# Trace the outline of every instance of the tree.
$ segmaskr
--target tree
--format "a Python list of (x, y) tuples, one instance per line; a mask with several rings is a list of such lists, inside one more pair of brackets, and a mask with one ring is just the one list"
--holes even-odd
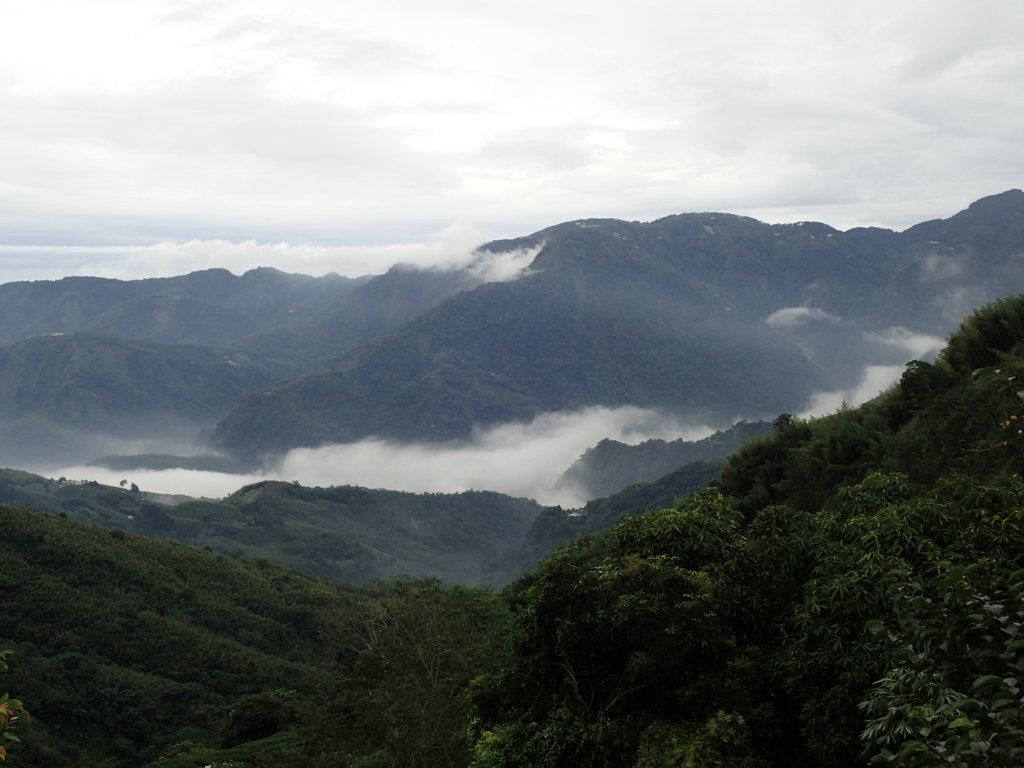
[(580, 539), (555, 553), (518, 587), (514, 654), (507, 668), (480, 686), (476, 701), (480, 718), (474, 768), (609, 768), (633, 764), (641, 749), (655, 752), (670, 742), (680, 755), (730, 754), (736, 765), (757, 764), (744, 736), (747, 721), (734, 710), (751, 699), (745, 671), (753, 666), (738, 647), (729, 612), (734, 598), (723, 582), (743, 547), (740, 511), (715, 489), (706, 489), (677, 507), (645, 516), (628, 516), (600, 537)]
[(916, 581), (904, 584), (898, 598), (893, 626), (876, 625), (876, 631), (895, 639), (898, 660), (876, 684), (859, 707), (869, 718), (862, 736), (875, 763), (902, 766), (978, 766), (1010, 768), (1024, 764), (1024, 571), (1010, 571), (979, 561), (969, 565), (950, 567), (928, 584)]
[(438, 581), (397, 584), (350, 627), (350, 639), (357, 656), (346, 682), (346, 694), (322, 724), (315, 724), (311, 740), (321, 753), (334, 752), (334, 757), (317, 756), (317, 765), (342, 765), (363, 768), (459, 768), (469, 761), (470, 684), (474, 678), (495, 670), (505, 660), (510, 614), (506, 604), (488, 591), (463, 587), (443, 588)]
[[(21, 701), (10, 697), (7, 692), (0, 696), (0, 761), (6, 760), (7, 748), (2, 742), (15, 742), (20, 741), (14, 732), (20, 722), (28, 717)], [(0, 671), (7, 671), (7, 664), (6, 659), (12, 652), (8, 650), (2, 650), (0, 654)]]

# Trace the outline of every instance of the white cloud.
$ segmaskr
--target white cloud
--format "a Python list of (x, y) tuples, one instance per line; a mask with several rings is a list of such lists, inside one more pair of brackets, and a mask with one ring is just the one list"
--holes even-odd
[(264, 479), (297, 481), (307, 486), (353, 485), (416, 492), (458, 492), (472, 489), (489, 490), (535, 499), (543, 503), (575, 507), (586, 501), (571, 489), (555, 486), (561, 474), (587, 449), (606, 437), (634, 444), (650, 438), (697, 440), (712, 433), (712, 428), (697, 424), (688, 424), (659, 412), (630, 407), (610, 409), (597, 407), (576, 412), (545, 414), (528, 423), (514, 423), (477, 431), (469, 441), (442, 445), (369, 440), (356, 443), (292, 450), (278, 466), (262, 474), (242, 475), (182, 470), (108, 470), (95, 467), (73, 466), (40, 471), (48, 476), (95, 480), (111, 486), (126, 478), (147, 492), (222, 497), (249, 483)]
[(734, 0), (710, 6), (642, 0), (627, 7), (606, 1), (496, 3), (302, 0), (297, 7), (264, 0), (241, 2), (40, 0), (6, 7), (0, 37), (0, 128), (0, 229), (7, 244), (137, 245), (204, 240), (325, 245), (424, 243), (447, 222), (464, 221), (499, 238), (522, 235), (560, 221), (602, 216), (648, 219), (689, 210), (725, 210), (773, 221), (819, 219), (841, 228), (874, 223), (897, 228), (956, 212), (978, 197), (1020, 185), (1024, 115), (1017, 96), (1024, 69), (1024, 6), (1014, 3), (980, 5), (962, 0), (905, 3), (786, 0), (771, 4)]
[(351, 484), (411, 491), (454, 491), (485, 489), (532, 498), (546, 504), (576, 506), (585, 501), (568, 489), (555, 487), (560, 476), (584, 451), (606, 437), (632, 443), (656, 437), (698, 439), (714, 431), (702, 425), (688, 425), (653, 411), (627, 407), (623, 408), (590, 408), (579, 412), (546, 414), (524, 424), (514, 423), (477, 431), (469, 442), (442, 446), (373, 440), (344, 445), (296, 449), (288, 454), (273, 475), (308, 485)]
[[(835, 411), (845, 404), (852, 407), (869, 401), (897, 382), (905, 371), (905, 362), (897, 364), (887, 363), (866, 364), (859, 380), (852, 386), (837, 390), (815, 393), (809, 398), (807, 406), (800, 415), (804, 417), (821, 416)], [(915, 332), (902, 326), (894, 326), (880, 331), (866, 334), (867, 338), (882, 345), (881, 349), (876, 349), (873, 354), (876, 360), (880, 357), (893, 359), (892, 355), (885, 355), (886, 348), (899, 354), (898, 359), (927, 359), (938, 353), (945, 345), (945, 339)]]
[(902, 326), (893, 326), (881, 332), (869, 334), (870, 338), (880, 341), (887, 345), (903, 351), (919, 359), (927, 358), (936, 354), (945, 346), (946, 342), (943, 338), (915, 332)]
[(869, 365), (865, 369), (860, 381), (851, 388), (817, 393), (810, 398), (807, 406), (799, 415), (804, 418), (826, 415), (840, 409), (844, 404), (853, 407), (871, 400), (897, 382), (905, 369), (905, 365)]
[(819, 308), (798, 306), (782, 308), (772, 313), (764, 320), (770, 327), (791, 327), (805, 324), (811, 321), (819, 321), (838, 322), (839, 318)]

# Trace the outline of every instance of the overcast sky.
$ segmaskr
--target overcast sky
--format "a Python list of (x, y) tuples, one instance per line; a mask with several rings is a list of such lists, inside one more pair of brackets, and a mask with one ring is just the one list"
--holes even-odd
[(949, 216), (979, 197), (1024, 185), (1024, 4), (1015, 0), (803, 0), (692, 2), (684, 0), (431, 0), (36, 0), (0, 4), (0, 282), (87, 273), (121, 277), (175, 274), (217, 265), (239, 272), (262, 264), (310, 274), (380, 272), (396, 261), (435, 263), (457, 259), (484, 240), (525, 234), (561, 221), (592, 216), (647, 220), (678, 212), (712, 210), (741, 213), (774, 222), (816, 219), (841, 228), (872, 224), (901, 229), (922, 220)]

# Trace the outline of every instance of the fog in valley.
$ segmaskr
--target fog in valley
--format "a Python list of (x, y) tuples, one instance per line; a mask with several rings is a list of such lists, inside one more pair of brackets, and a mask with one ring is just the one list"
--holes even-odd
[[(544, 414), (527, 423), (514, 423), (478, 429), (469, 440), (441, 444), (372, 439), (351, 443), (295, 449), (258, 471), (245, 474), (187, 469), (113, 469), (83, 464), (32, 468), (42, 475), (117, 485), (124, 479), (151, 493), (221, 498), (248, 484), (264, 480), (294, 481), (306, 486), (354, 485), (403, 491), (452, 493), (470, 490), (485, 490), (534, 499), (542, 504), (577, 507), (588, 501), (582, 490), (557, 483), (561, 475), (588, 449), (607, 438), (633, 445), (652, 438), (698, 440), (714, 432), (709, 419), (681, 417), (638, 407), (593, 407), (577, 411)], [(864, 366), (858, 378), (847, 387), (815, 393), (797, 413), (807, 419), (870, 400), (899, 380), (908, 359), (931, 359), (945, 340), (899, 327), (867, 335), (880, 357)], [(108, 454), (135, 455), (148, 453), (186, 455), (196, 451), (176, 435), (172, 439), (100, 443)], [(773, 418), (776, 414), (736, 414), (735, 418)]]
[(114, 486), (126, 479), (148, 492), (222, 498), (248, 483), (269, 479), (297, 482), (307, 486), (353, 485), (417, 492), (456, 492), (474, 489), (496, 491), (515, 496), (532, 498), (543, 504), (577, 507), (588, 500), (571, 488), (555, 487), (560, 476), (582, 453), (606, 437), (634, 444), (651, 438), (698, 440), (715, 431), (698, 420), (688, 421), (652, 410), (631, 407), (615, 408), (594, 407), (571, 413), (547, 413), (528, 423), (516, 423), (478, 430), (469, 441), (443, 444), (409, 443), (370, 439), (354, 443), (295, 449), (265, 472), (242, 474), (175, 469), (161, 470), (113, 470), (95, 466), (75, 465), (36, 471), (51, 477), (94, 480)]

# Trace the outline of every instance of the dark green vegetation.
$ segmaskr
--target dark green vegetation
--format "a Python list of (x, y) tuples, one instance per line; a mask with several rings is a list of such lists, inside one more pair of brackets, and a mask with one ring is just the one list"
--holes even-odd
[[(219, 763), (249, 766), (344, 766), (361, 757), (368, 765), (451, 765), (464, 763), (467, 753), (468, 680), (496, 666), (506, 644), (508, 607), (489, 593), (465, 588), (444, 589), (432, 582), (399, 584), (361, 591), (315, 581), (263, 562), (243, 562), (211, 553), (9, 507), (0, 507), (0, 591), (0, 647), (14, 649), (3, 684), (22, 697), (33, 718), (18, 725), (22, 743), (13, 746), (9, 765), (39, 768), (109, 768), (157, 764), (163, 768), (193, 768)], [(378, 756), (385, 744), (396, 755), (422, 754), (418, 761), (387, 762)]]
[[(0, 744), (0, 760), (6, 759), (7, 749), (7, 744), (18, 743), (20, 740), (16, 732), (21, 724), (28, 716), (21, 700), (11, 696), (7, 691), (0, 695), (0, 742), (5, 742)], [(3, 649), (0, 653), (0, 672), (6, 672), (8, 668), (6, 660), (11, 652)]]
[(886, 335), (894, 326), (942, 337), (973, 307), (1006, 294), (1009, 286), (1024, 286), (1024, 192), (1017, 190), (981, 200), (949, 220), (925, 223), (902, 233), (862, 229), (840, 232), (822, 224), (771, 225), (727, 214), (685, 214), (643, 224), (612, 220), (586, 220), (557, 225), (523, 239), (489, 244), (488, 251), (539, 248), (528, 275), (512, 282), (485, 285), (452, 296), (399, 331), (362, 346), (313, 374), (252, 396), (217, 426), (215, 444), (248, 459), (300, 445), (351, 441), (372, 435), (421, 440), (447, 440), (468, 437), (475, 426), (529, 420), (542, 412), (572, 410), (594, 405), (655, 407), (729, 424), (737, 418), (762, 418), (801, 408), (812, 391), (851, 386), (867, 364), (903, 364), (907, 354)]
[[(575, 539), (506, 590), (504, 602), (484, 591), (405, 582), (360, 592), (313, 581), (265, 563), (230, 560), (216, 554), (4, 507), (0, 545), (0, 646), (16, 649), (4, 686), (18, 695), (36, 718), (11, 757), (31, 766), (142, 766), (163, 755), (162, 768), (189, 768), (227, 762), (242, 766), (549, 768), (704, 767), (1020, 766), (1024, 760), (1024, 386), (1024, 297), (1000, 301), (966, 319), (938, 361), (910, 363), (899, 385), (871, 404), (810, 421), (780, 415), (771, 434), (748, 443), (727, 460), (718, 483), (651, 515), (627, 515), (604, 532)], [(639, 507), (660, 485), (631, 488)], [(278, 485), (249, 488), (244, 493), (284, 492)]]
[(496, 559), (522, 540), (541, 507), (534, 502), (485, 491), (453, 494), (418, 494), (353, 487), (309, 488), (282, 482), (265, 482), (245, 487), (222, 500), (189, 500), (175, 505), (159, 504), (127, 483), (117, 488), (94, 483), (61, 482), (18, 471), (0, 469), (0, 501), (64, 515), (77, 520), (168, 539), (248, 558), (263, 559), (332, 581), (360, 584), (391, 576), (436, 577), (450, 584), (504, 584), (520, 572), (501, 568)]
[(782, 416), (773, 435), (751, 442), (729, 459), (719, 483), (673, 508), (623, 520), (599, 537), (584, 538), (558, 551), (509, 591), (516, 610), (516, 645), (506, 670), (481, 685), (475, 768), (522, 766), (821, 766), (847, 768), (873, 763), (906, 766), (1018, 766), (1024, 759), (1024, 491), (1024, 389), (1024, 303), (1024, 297), (1000, 301), (966, 320), (936, 364), (911, 363), (900, 385), (872, 404), (808, 422)]

